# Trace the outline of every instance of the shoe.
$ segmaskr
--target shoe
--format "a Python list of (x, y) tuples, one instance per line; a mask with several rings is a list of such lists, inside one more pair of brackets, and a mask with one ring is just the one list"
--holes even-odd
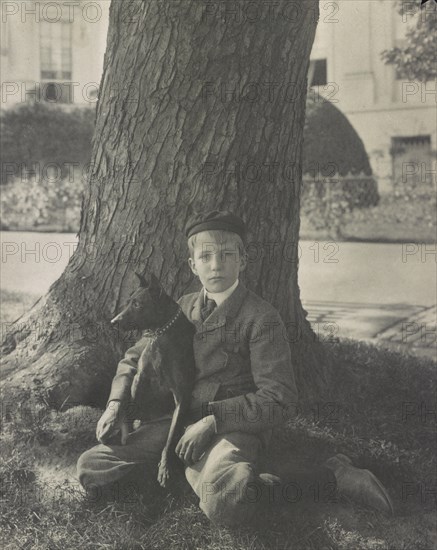
[(342, 454), (338, 454), (328, 459), (324, 464), (334, 472), (336, 479), (338, 491), (345, 496), (389, 515), (393, 515), (394, 511), (393, 504), (387, 491), (383, 485), (371, 471), (354, 467), (350, 458)]

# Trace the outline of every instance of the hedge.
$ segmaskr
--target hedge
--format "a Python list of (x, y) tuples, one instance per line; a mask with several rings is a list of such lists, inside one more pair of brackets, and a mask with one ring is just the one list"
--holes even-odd
[(312, 174), (319, 172), (324, 177), (332, 177), (335, 173), (341, 176), (362, 174), (369, 176), (373, 173), (363, 142), (345, 115), (334, 105), (317, 94), (309, 93), (307, 98), (304, 134), (303, 169), (303, 174)]
[(75, 164), (81, 166), (86, 165), (90, 159), (92, 137), (94, 129), (94, 109), (76, 107), (66, 110), (60, 107), (38, 103), (20, 105), (16, 108), (1, 111), (0, 120), (1, 139), (0, 137), (2, 170), (0, 182), (4, 184), (15, 179), (20, 179), (25, 170), (37, 165), (37, 171), (44, 171), (47, 166), (54, 166), (62, 172), (62, 177), (67, 177)]

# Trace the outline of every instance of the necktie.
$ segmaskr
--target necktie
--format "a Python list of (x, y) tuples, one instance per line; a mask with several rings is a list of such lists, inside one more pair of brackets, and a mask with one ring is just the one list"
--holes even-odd
[(201, 311), (201, 316), (203, 321), (205, 321), (217, 306), (216, 302), (212, 299), (206, 297), (206, 301)]

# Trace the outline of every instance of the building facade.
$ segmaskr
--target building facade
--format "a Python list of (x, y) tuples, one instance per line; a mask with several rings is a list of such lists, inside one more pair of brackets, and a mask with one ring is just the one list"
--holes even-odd
[(392, 0), (324, 0), (320, 5), (320, 18), (311, 57), (309, 79), (319, 93), (334, 103), (348, 118), (363, 141), (374, 171), (378, 178), (381, 191), (389, 190), (393, 180), (414, 176), (417, 180), (435, 181), (435, 162), (437, 115), (436, 106), (437, 100), (435, 80), (423, 83), (398, 78), (395, 68), (385, 64), (381, 58), (382, 51), (403, 43), (408, 26), (416, 24), (418, 17), (437, 17), (437, 3), (429, 2), (420, 11), (420, 0), (403, 3), (403, 12), (399, 14), (399, 3)]
[(29, 0), (18, 2), (0, 0), (1, 16), (1, 73), (2, 87), (1, 108), (7, 108), (32, 101), (68, 105), (90, 105), (96, 102), (99, 83), (102, 72), (108, 22), (109, 0), (93, 1), (80, 0), (68, 1), (41, 1)]
[[(311, 56), (309, 80), (315, 90), (333, 103), (345, 114), (360, 136), (370, 157), (373, 170), (378, 177), (381, 191), (389, 189), (392, 181), (405, 176), (406, 171), (419, 179), (435, 177), (436, 121), (436, 82), (419, 83), (406, 81), (397, 77), (395, 69), (382, 61), (380, 52), (404, 41), (406, 29), (425, 13), (419, 9), (420, 0), (405, 2), (405, 13), (400, 14), (395, 0), (321, 0), (318, 29)], [(110, 0), (39, 1), (27, 0), (19, 2), (1, 0), (1, 43), (2, 109), (33, 100), (72, 105), (89, 105), (96, 102), (106, 43)], [(427, 2), (426, 17), (436, 17), (436, 2)]]

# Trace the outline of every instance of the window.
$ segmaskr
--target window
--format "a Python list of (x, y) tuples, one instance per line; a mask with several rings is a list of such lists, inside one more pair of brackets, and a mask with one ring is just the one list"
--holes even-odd
[(393, 176), (395, 182), (426, 183), (432, 183), (433, 179), (433, 173), (431, 169), (434, 162), (433, 160), (434, 156), (431, 147), (431, 139), (430, 135), (418, 135), (414, 136), (393, 137), (391, 141), (391, 153), (393, 165)]
[(308, 79), (309, 86), (323, 86), (327, 84), (327, 59), (313, 59), (315, 60), (310, 60), (310, 64), (309, 68)]
[(41, 99), (44, 101), (54, 103), (73, 103), (73, 95), (74, 91), (72, 85), (68, 82), (43, 82), (40, 89)]
[(40, 21), (40, 43), (41, 77), (42, 80), (70, 80), (72, 77), (72, 23), (64, 21), (54, 22)]
[(424, 151), (429, 152), (431, 149), (431, 136), (409, 136), (405, 137), (395, 137), (391, 138), (392, 144), (392, 156), (396, 156), (403, 155), (407, 153), (416, 153), (419, 151)]

